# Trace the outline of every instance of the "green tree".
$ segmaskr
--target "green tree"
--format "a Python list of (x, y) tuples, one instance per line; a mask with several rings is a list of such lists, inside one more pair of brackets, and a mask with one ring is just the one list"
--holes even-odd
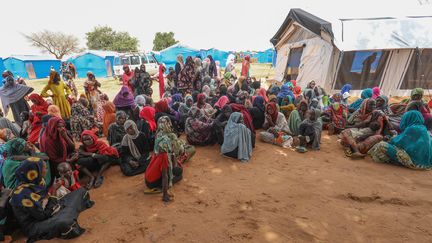
[(58, 59), (62, 59), (64, 55), (70, 54), (74, 52), (79, 52), (80, 50), (79, 45), (79, 41), (77, 37), (60, 32), (54, 32), (46, 30), (40, 32), (34, 33), (29, 34), (31, 35), (23, 35), (33, 46), (38, 48), (42, 50), (43, 52), (52, 54)]
[(153, 41), (153, 50), (155, 51), (159, 51), (164, 49), (168, 47), (178, 43), (178, 42), (174, 37), (174, 33), (172, 32), (157, 32)]
[(86, 33), (87, 44), (86, 44), (88, 49), (95, 50), (105, 50), (121, 52), (138, 51), (139, 44), (137, 38), (130, 36), (128, 32), (118, 32), (114, 30), (108, 26), (97, 26), (90, 32)]

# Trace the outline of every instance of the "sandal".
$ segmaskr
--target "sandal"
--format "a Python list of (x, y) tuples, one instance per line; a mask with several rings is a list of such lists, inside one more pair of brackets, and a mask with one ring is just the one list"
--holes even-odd
[(305, 153), (309, 151), (304, 147), (300, 146), (299, 146), (297, 148), (296, 146), (296, 151), (300, 153)]
[(95, 181), (93, 186), (95, 187), (93, 188), (97, 188), (99, 187), (103, 184), (104, 178), (105, 177), (102, 176), (98, 177)]
[(162, 193), (162, 190), (157, 188), (150, 189), (148, 188), (144, 190), (144, 194), (158, 194)]

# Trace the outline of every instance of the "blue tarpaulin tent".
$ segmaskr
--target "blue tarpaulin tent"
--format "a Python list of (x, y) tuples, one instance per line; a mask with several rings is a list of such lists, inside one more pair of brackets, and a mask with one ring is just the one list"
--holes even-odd
[(6, 69), (3, 63), (3, 59), (1, 57), (0, 59), (0, 73), (4, 73), (2, 72)]
[(32, 55), (17, 55), (6, 58), (3, 62), (5, 67), (13, 73), (15, 77), (21, 77), (27, 79), (37, 79), (49, 77), (50, 69), (52, 66), (55, 70), (59, 70), (61, 65), (61, 61), (56, 59), (52, 57)]
[(274, 53), (274, 49), (270, 48), (264, 51), (260, 52), (257, 53), (257, 62), (260, 63), (272, 63), (275, 55)]
[(180, 55), (179, 54), (183, 56), (184, 61), (186, 61), (187, 56), (191, 56), (194, 57), (200, 54), (200, 50), (194, 49), (185, 45), (179, 43), (160, 51), (161, 60), (160, 61), (166, 65), (168, 70), (169, 67), (174, 67), (176, 63), (177, 55)]
[(220, 62), (221, 67), (225, 67), (226, 66), (226, 62), (229, 54), (231, 53), (229, 52), (228, 52), (220, 50), (213, 48), (205, 51), (206, 54), (205, 57), (209, 55), (211, 55), (214, 60)]
[(87, 72), (91, 71), (97, 77), (109, 77), (113, 76), (113, 70), (114, 60), (115, 56), (119, 56), (116, 52), (106, 51), (98, 51), (90, 50), (70, 58), (66, 61), (73, 63), (77, 70), (78, 76), (80, 78), (86, 77)]

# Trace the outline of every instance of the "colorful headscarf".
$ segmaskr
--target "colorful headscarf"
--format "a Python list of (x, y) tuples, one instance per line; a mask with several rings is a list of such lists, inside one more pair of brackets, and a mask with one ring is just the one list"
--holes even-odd
[(214, 106), (220, 108), (220, 109), (223, 108), (227, 103), (228, 105), (229, 100), (230, 99), (226, 96), (221, 96), (215, 104)]
[(50, 115), (54, 117), (62, 118), (61, 116), (61, 112), (59, 107), (56, 105), (49, 105), (48, 110), (47, 108), (48, 114), (49, 115)]
[(266, 106), (266, 110), (267, 112), (270, 108), (271, 109), (273, 110), (273, 114), (270, 114), (272, 119), (273, 123), (276, 123), (278, 116), (278, 111), (276, 103), (272, 102), (269, 102)]
[(44, 168), (44, 162), (40, 159), (35, 157), (31, 157), (22, 162), (22, 163), (15, 173), (17, 180), (19, 185), (14, 191), (11, 196), (11, 204), (17, 207), (34, 208), (34, 207), (42, 210), (42, 200), (46, 197), (48, 193), (43, 176), (42, 176)]
[(372, 95), (372, 99), (375, 99), (380, 96), (380, 88), (378, 87), (374, 87), (372, 90), (373, 94)]

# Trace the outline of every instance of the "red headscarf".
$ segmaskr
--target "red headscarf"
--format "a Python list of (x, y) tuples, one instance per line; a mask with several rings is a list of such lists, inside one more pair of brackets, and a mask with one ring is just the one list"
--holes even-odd
[(249, 128), (251, 132), (255, 134), (255, 129), (253, 125), (252, 118), (252, 117), (248, 110), (246, 109), (244, 105), (233, 103), (234, 104), (230, 104), (231, 108), (232, 108), (233, 112), (241, 112), (243, 115), (244, 120), (246, 127), (248, 127)]
[(293, 90), (293, 92), (297, 99), (297, 96), (301, 95), (302, 90), (301, 89), (299, 86), (295, 86)]
[(206, 97), (205, 94), (201, 93), (197, 95), (197, 106), (198, 108), (202, 108), (202, 107), (201, 103), (205, 102)]
[(270, 114), (272, 119), (273, 123), (276, 123), (278, 115), (278, 111), (277, 108), (276, 103), (272, 102), (271, 102), (266, 105), (266, 109), (267, 111), (270, 107), (273, 111), (273, 114)]
[(67, 143), (65, 139), (61, 136), (57, 128), (58, 124), (65, 123), (63, 119), (53, 116), (48, 122), (48, 124), (44, 131), (40, 140), (40, 147), (41, 151), (47, 154), (51, 162), (60, 163), (66, 161), (67, 157)]
[(159, 90), (160, 98), (162, 98), (165, 91), (164, 88), (164, 67), (161, 63), (159, 66), (159, 73), (158, 77), (159, 83)]
[(82, 143), (82, 138), (85, 134), (86, 135), (90, 136), (93, 140), (93, 144), (89, 146), (84, 145), (85, 152), (96, 153), (103, 155), (110, 156), (118, 158), (119, 157), (119, 153), (118, 152), (115, 148), (108, 145), (102, 141), (98, 140), (97, 136), (95, 135), (93, 131), (88, 130), (84, 130), (81, 135), (81, 141)]
[(169, 111), (169, 107), (168, 100), (164, 99), (160, 100), (159, 102), (155, 103), (155, 108), (156, 112), (165, 112), (165, 113)]
[(48, 112), (48, 108), (49, 104), (38, 94), (34, 93), (27, 97), (32, 100), (36, 100), (39, 104), (33, 104), (31, 107), (31, 109), (32, 113), (36, 114), (38, 112), (43, 113), (43, 115), (47, 114)]
[(216, 102), (214, 106), (217, 107), (219, 107), (221, 109), (229, 102), (229, 98), (226, 96), (221, 96), (217, 102)]
[(268, 103), (269, 101), (268, 97), (267, 96), (265, 88), (260, 88), (258, 92), (258, 95), (264, 98), (265, 103)]
[(139, 115), (140, 118), (146, 120), (148, 123), (150, 127), (150, 131), (154, 132), (155, 131), (156, 131), (157, 126), (154, 118), (155, 116), (156, 110), (152, 107), (148, 106), (144, 106), (146, 107), (143, 107)]

